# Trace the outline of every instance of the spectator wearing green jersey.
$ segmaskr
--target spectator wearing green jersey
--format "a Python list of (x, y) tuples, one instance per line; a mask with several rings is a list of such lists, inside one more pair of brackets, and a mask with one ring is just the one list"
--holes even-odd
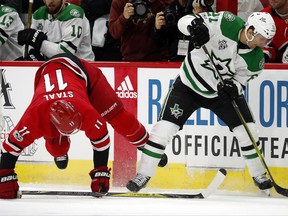
[(0, 60), (15, 60), (19, 58), (23, 55), (23, 49), (17, 42), (17, 35), (18, 31), (23, 30), (24, 26), (17, 12), (14, 8), (0, 4)]
[[(73, 54), (80, 58), (90, 61), (94, 61), (94, 54), (92, 50), (91, 43), (90, 28), (88, 19), (85, 16), (83, 9), (79, 6), (65, 2), (65, 0), (44, 0), (45, 6), (41, 7), (33, 13), (31, 28), (19, 31), (18, 36), (18, 43), (21, 45), (29, 45), (33, 48), (29, 51), (29, 56), (34, 60), (43, 60), (51, 57), (57, 54), (64, 53), (68, 53)], [(44, 58), (40, 58), (42, 54)]]

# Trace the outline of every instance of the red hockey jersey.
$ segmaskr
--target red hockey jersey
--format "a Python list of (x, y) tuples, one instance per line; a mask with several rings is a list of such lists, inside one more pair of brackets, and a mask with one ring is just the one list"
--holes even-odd
[(66, 100), (72, 103), (80, 113), (82, 117), (82, 124), (80, 130), (85, 131), (86, 136), (92, 141), (97, 140), (93, 146), (98, 149), (108, 148), (110, 144), (110, 140), (107, 129), (106, 120), (114, 117), (124, 106), (113, 90), (99, 68), (93, 66), (86, 61), (82, 61), (77, 64), (69, 58), (63, 57), (57, 57), (46, 62), (37, 70), (35, 78), (34, 94), (31, 102), (18, 123), (11, 132), (7, 140), (3, 142), (3, 149), (16, 156), (20, 155), (21, 151), (36, 139), (43, 137), (46, 139), (60, 139), (60, 134), (51, 122), (49, 114), (51, 104), (56, 100)]

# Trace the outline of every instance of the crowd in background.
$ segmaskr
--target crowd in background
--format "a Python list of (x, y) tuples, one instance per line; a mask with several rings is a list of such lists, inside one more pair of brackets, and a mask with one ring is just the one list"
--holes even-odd
[[(106, 0), (66, 0), (66, 3), (73, 3), (76, 7), (68, 7), (70, 11), (77, 10), (84, 17), (80, 20), (76, 17), (71, 16), (71, 20), (77, 18), (76, 24), (71, 21), (65, 23), (70, 26), (81, 25), (81, 34), (87, 34), (78, 38), (60, 37), (68, 33), (64, 29), (64, 22), (57, 22), (62, 19), (60, 15), (66, 6), (62, 7), (60, 11), (51, 12), (53, 20), (38, 18), (44, 15), (43, 8), (49, 4), (64, 4), (65, 0), (34, 0), (32, 8), (32, 27), (36, 30), (42, 30), (48, 38), (39, 36), (38, 45), (29, 41), (29, 35), (32, 39), (36, 31), (24, 31), (29, 24), (28, 20), (29, 0), (0, 0), (1, 10), (4, 5), (13, 8), (12, 14), (13, 20), (21, 19), (22, 23), (17, 22), (6, 24), (1, 27), (6, 12), (0, 14), (0, 40), (1, 60), (43, 60), (55, 54), (63, 52), (70, 52), (89, 61), (183, 61), (189, 47), (189, 39), (179, 32), (177, 25), (178, 19), (189, 13), (199, 13), (205, 11), (216, 11), (217, 0)], [(265, 11), (271, 14), (276, 23), (277, 30), (275, 38), (264, 50), (266, 62), (288, 63), (287, 35), (288, 19), (288, 0), (238, 0), (238, 14), (245, 22), (250, 14), (255, 11)], [(21, 32), (20, 37), (27, 36), (27, 40), (17, 41), (18, 32)], [(60, 34), (55, 36), (55, 28)], [(7, 54), (6, 50), (13, 54)], [(28, 45), (29, 49), (27, 54)]]

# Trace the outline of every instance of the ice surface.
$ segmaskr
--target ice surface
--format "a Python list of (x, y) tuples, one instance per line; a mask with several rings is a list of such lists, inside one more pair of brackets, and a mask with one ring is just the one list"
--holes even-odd
[[(244, 194), (240, 192), (228, 192), (218, 191), (205, 199), (182, 199), (160, 198), (132, 198), (110, 197), (99, 198), (87, 197), (58, 196), (44, 195), (23, 195), (22, 199), (10, 200), (0, 200), (0, 216), (13, 216), (17, 215), (26, 216), (48, 216), (52, 215), (79, 216), (112, 216), (121, 215), (125, 216), (136, 215), (150, 216), (159, 215), (167, 216), (198, 215), (262, 215), (260, 216), (269, 215), (288, 215), (288, 198), (279, 196), (273, 197), (268, 197), (261, 194)], [(35, 187), (22, 187), (22, 189), (29, 190), (35, 190)], [(79, 188), (74, 189), (79, 191)]]

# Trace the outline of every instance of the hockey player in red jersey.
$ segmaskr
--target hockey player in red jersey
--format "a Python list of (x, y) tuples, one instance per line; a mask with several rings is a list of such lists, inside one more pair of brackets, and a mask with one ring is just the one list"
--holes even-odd
[(66, 156), (70, 146), (70, 141), (69, 136), (79, 130), (83, 130), (88, 138), (89, 138), (93, 148), (93, 154), (94, 167), (89, 174), (92, 180), (90, 189), (94, 192), (106, 192), (109, 190), (110, 168), (107, 167), (110, 143), (110, 139), (107, 128), (106, 121), (120, 134), (127, 138), (130, 143), (138, 148), (145, 144), (149, 136), (143, 125), (130, 113), (125, 109), (121, 101), (107, 81), (101, 70), (86, 61), (69, 54), (59, 54), (54, 57), (40, 66), (36, 73), (34, 87), (34, 94), (31, 102), (18, 123), (10, 133), (8, 138), (3, 143), (1, 152), (0, 169), (0, 198), (5, 199), (11, 199), (16, 198), (19, 188), (17, 176), (14, 170), (17, 160), (22, 150), (31, 144), (36, 139), (43, 137), (46, 141), (45, 145), (48, 152), (54, 157)]
[(273, 39), (270, 44), (266, 47), (264, 49), (265, 58), (265, 62), (276, 63), (288, 63), (288, 32), (287, 34), (288, 28), (288, 0), (269, 0), (269, 3), (271, 5), (267, 7), (262, 10), (262, 12), (266, 12), (270, 13), (273, 18), (274, 21), (276, 26), (276, 33)]

